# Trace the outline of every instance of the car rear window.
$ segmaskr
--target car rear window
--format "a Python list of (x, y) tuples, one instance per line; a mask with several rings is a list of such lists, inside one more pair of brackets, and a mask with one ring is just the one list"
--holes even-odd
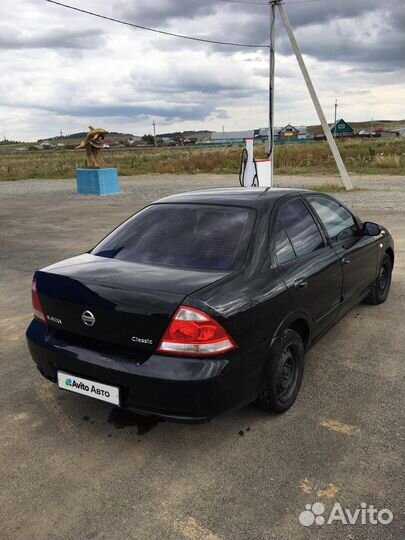
[(92, 251), (93, 255), (146, 264), (182, 267), (194, 269), (227, 270), (233, 269), (244, 257), (251, 234), (255, 213), (253, 209), (212, 205), (172, 204), (157, 204), (146, 208), (125, 222), (108, 236)]

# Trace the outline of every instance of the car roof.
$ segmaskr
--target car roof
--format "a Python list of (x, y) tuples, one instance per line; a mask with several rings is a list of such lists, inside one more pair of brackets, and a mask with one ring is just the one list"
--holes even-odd
[(287, 188), (262, 188), (258, 187), (250, 188), (237, 187), (235, 188), (222, 188), (204, 189), (180, 193), (163, 198), (154, 203), (183, 203), (206, 204), (217, 204), (237, 206), (250, 206), (255, 208), (259, 206), (273, 204), (283, 196), (301, 193), (308, 193), (308, 191), (303, 189)]

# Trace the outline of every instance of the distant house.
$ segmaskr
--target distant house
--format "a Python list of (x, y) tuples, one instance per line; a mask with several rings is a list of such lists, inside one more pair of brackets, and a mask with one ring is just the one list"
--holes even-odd
[(379, 134), (380, 138), (386, 139), (390, 139), (399, 137), (399, 131), (393, 130), (389, 130), (391, 131), (380, 131)]
[(311, 134), (308, 130), (306, 126), (299, 126), (295, 129), (298, 129), (298, 139), (312, 139), (312, 135)]
[(184, 145), (193, 145), (197, 143), (198, 141), (198, 137), (187, 137), (183, 139), (182, 139), (181, 143)]
[(140, 144), (142, 141), (142, 137), (138, 136), (133, 136), (126, 140), (126, 145), (129, 146), (134, 146)]
[(278, 139), (281, 140), (297, 140), (298, 138), (299, 130), (295, 127), (290, 124), (288, 124), (288, 125), (280, 129), (278, 135)]
[(211, 143), (222, 144), (239, 144), (244, 143), (245, 139), (250, 138), (254, 138), (254, 130), (247, 130), (245, 131), (241, 131), (219, 132), (213, 132), (211, 135)]
[(283, 140), (284, 141), (289, 140), (293, 140), (306, 139), (311, 138), (310, 134), (305, 126), (293, 126), (289, 123), (288, 125), (280, 129), (278, 135), (279, 140)]
[[(284, 127), (273, 127), (273, 136), (275, 141), (295, 141), (299, 140), (312, 139), (312, 137), (305, 126), (293, 126), (290, 124)], [(260, 139), (263, 141), (268, 141), (268, 136), (269, 128), (261, 128), (256, 135), (256, 139)]]
[[(258, 142), (267, 142), (268, 138), (269, 128), (261, 128), (255, 132), (255, 140)], [(279, 135), (282, 128), (278, 127), (273, 127), (273, 136), (274, 140), (278, 140), (279, 139)]]
[(261, 128), (256, 130), (255, 130), (254, 134), (255, 140), (255, 142), (260, 142), (258, 143), (267, 142), (268, 138), (268, 133), (269, 129), (267, 128)]
[(330, 127), (331, 131), (333, 135), (336, 135), (336, 137), (349, 137), (354, 135), (354, 131), (352, 127), (344, 120), (342, 119), (338, 119), (335, 124), (334, 122)]
[(161, 138), (160, 144), (163, 146), (176, 146), (177, 144), (176, 140), (171, 137), (167, 137), (165, 136)]
[(54, 148), (54, 145), (48, 141), (41, 141), (37, 146), (38, 149), (41, 150), (50, 150)]

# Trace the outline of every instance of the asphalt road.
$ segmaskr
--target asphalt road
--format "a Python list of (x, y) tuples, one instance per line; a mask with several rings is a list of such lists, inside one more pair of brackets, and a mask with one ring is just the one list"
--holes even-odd
[[(396, 242), (397, 257), (390, 298), (380, 307), (361, 305), (352, 311), (308, 353), (304, 384), (295, 406), (283, 416), (268, 415), (250, 406), (205, 425), (181, 425), (138, 417), (89, 398), (63, 393), (39, 375), (28, 353), (23, 332), (31, 319), (30, 288), (32, 273), (37, 268), (88, 249), (118, 223), (151, 200), (165, 194), (197, 187), (232, 185), (234, 177), (191, 177), (131, 179), (123, 182), (124, 195), (107, 198), (76, 196), (73, 181), (36, 181), (0, 183), (0, 523), (0, 539), (109, 539), (169, 540), (354, 539), (402, 539), (405, 535), (403, 496), (404, 492), (404, 350), (404, 218), (404, 184), (402, 179), (361, 179), (363, 191), (338, 194), (365, 218), (382, 223), (391, 230)], [(393, 522), (383, 525), (334, 523), (304, 527), (298, 519), (307, 504), (323, 502), (326, 518), (336, 501), (353, 512), (363, 503), (393, 512)], [(283, 184), (309, 184), (309, 179), (283, 179)]]

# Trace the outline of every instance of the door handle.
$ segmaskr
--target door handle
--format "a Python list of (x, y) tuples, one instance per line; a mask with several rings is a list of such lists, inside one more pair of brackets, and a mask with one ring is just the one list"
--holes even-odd
[(351, 264), (351, 260), (350, 259), (345, 257), (345, 258), (342, 259), (342, 263), (346, 265), (347, 265)]
[(305, 280), (307, 279), (301, 279), (294, 282), (294, 287), (297, 289), (303, 289), (308, 287), (308, 282)]

